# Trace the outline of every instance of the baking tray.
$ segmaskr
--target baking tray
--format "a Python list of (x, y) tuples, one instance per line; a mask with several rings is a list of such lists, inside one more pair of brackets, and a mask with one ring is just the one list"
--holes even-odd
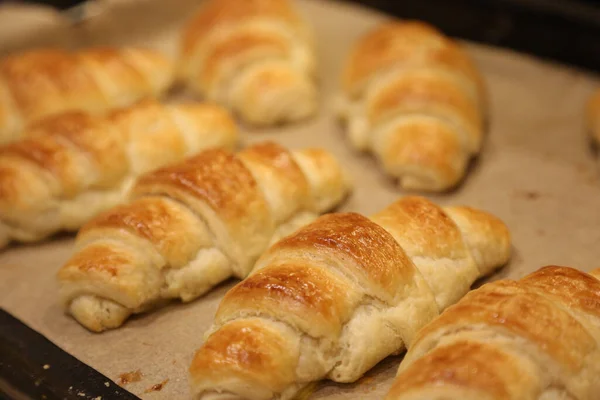
[[(599, 266), (596, 260), (600, 252), (600, 215), (597, 211), (600, 194), (600, 185), (595, 154), (591, 150), (583, 124), (584, 103), (597, 84), (597, 75), (499, 48), (466, 43), (467, 48), (485, 75), (490, 95), (491, 119), (482, 155), (473, 163), (464, 184), (451, 193), (429, 197), (442, 204), (466, 204), (490, 211), (504, 220), (512, 232), (514, 247), (511, 263), (489, 279), (517, 278), (546, 264), (568, 265), (586, 270)], [(118, 384), (122, 375), (140, 371), (139, 381), (123, 385), (130, 393), (145, 399), (189, 399), (187, 370), (194, 352), (202, 343), (203, 332), (211, 322), (219, 301), (235, 281), (228, 281), (197, 301), (184, 305), (176, 302), (157, 311), (131, 319), (121, 329), (93, 335), (64, 314), (57, 301), (56, 272), (72, 251), (72, 235), (62, 235), (40, 244), (14, 246), (0, 254), (0, 307), (68, 353), (99, 372), (88, 380), (105, 379)], [(319, 38), (321, 112), (317, 118), (298, 125), (260, 131), (244, 129), (243, 145), (269, 139), (293, 148), (319, 145), (336, 154), (354, 179), (356, 190), (341, 209), (370, 214), (382, 208), (403, 194), (381, 171), (371, 157), (352, 151), (331, 111), (342, 64), (350, 47), (359, 36), (389, 17), (359, 6), (320, 0), (303, 0), (297, 4), (315, 27)], [(1, 44), (0, 53), (34, 45), (41, 40), (71, 47), (104, 44), (145, 44), (174, 55), (179, 28), (199, 2), (195, 1), (120, 0), (103, 2), (88, 11), (91, 17), (82, 23), (70, 25), (58, 15), (48, 16), (43, 38), (16, 34)], [(382, 362), (355, 384), (321, 383), (311, 399), (382, 399), (389, 387), (401, 357), (391, 357)], [(88, 383), (73, 374), (73, 386), (79, 388), (78, 398), (97, 398), (98, 394), (85, 388)], [(187, 94), (175, 92), (169, 100), (174, 101)]]

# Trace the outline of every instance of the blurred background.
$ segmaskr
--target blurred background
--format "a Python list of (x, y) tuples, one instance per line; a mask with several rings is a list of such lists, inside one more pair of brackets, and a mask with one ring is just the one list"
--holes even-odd
[[(415, 18), (424, 20), (434, 24), (450, 35), (482, 43), (508, 48), (594, 71), (600, 71), (600, 0), (401, 0), (334, 0), (355, 2), (403, 18)], [(75, 0), (18, 1), (18, 3), (34, 3), (41, 4), (69, 13), (70, 17), (77, 16), (77, 10), (83, 2)], [(0, 4), (17, 3), (17, 1), (0, 0)], [(94, 0), (98, 2), (119, 0)]]

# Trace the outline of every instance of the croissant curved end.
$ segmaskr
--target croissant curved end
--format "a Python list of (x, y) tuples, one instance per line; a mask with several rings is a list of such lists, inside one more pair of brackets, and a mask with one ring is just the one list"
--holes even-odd
[(481, 275), (484, 276), (490, 274), (497, 268), (507, 263), (511, 256), (511, 237), (509, 229), (503, 221), (489, 213), (469, 207), (461, 206), (463, 207), (447, 207), (443, 209), (454, 221), (459, 227), (473, 256)]
[(600, 280), (600, 267), (589, 272), (589, 274), (599, 280)]
[(237, 395), (229, 393), (219, 393), (215, 392), (213, 393), (207, 393), (200, 396), (202, 397), (197, 397), (197, 400), (244, 400), (243, 398)]
[(111, 300), (92, 295), (83, 295), (73, 299), (68, 308), (69, 313), (74, 317), (84, 326), (91, 331), (99, 333), (106, 330), (116, 328), (122, 325), (125, 320), (132, 314), (132, 311), (122, 305)]
[(137, 48), (130, 48), (122, 50), (124, 53), (145, 77), (152, 88), (153, 96), (158, 96), (168, 90), (173, 84), (176, 79), (176, 66), (174, 60), (169, 57), (165, 54), (149, 49), (139, 47)]
[(586, 118), (587, 128), (592, 138), (596, 143), (600, 143), (600, 89), (589, 99), (587, 106), (586, 113)]
[(247, 122), (256, 126), (262, 126), (280, 123), (301, 121), (316, 114), (318, 101), (317, 91), (314, 83), (302, 73), (284, 65), (266, 63), (248, 71), (245, 78), (239, 78), (237, 87), (232, 90), (232, 100), (242, 118)]

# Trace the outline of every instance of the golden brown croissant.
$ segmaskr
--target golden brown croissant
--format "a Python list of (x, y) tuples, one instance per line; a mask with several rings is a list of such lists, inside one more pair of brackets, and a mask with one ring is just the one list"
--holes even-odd
[(12, 141), (20, 136), (23, 129), (29, 123), (50, 115), (72, 110), (78, 110), (93, 113), (103, 113), (109, 110), (130, 105), (146, 97), (157, 97), (168, 89), (173, 80), (174, 74), (172, 62), (159, 53), (151, 50), (136, 48), (115, 49), (111, 48), (94, 48), (76, 52), (54, 49), (41, 49), (28, 51), (10, 56), (0, 60), (0, 142)]
[(340, 98), (338, 112), (346, 124), (350, 141), (356, 149), (373, 153), (388, 174), (398, 179), (400, 186), (406, 189), (441, 191), (454, 187), (464, 176), (470, 158), (479, 152), (482, 140), (484, 104), (483, 84), (480, 75), (467, 55), (458, 45), (431, 26), (420, 22), (388, 22), (371, 31), (359, 40), (351, 52), (342, 77), (343, 94)]
[(587, 127), (592, 139), (596, 144), (600, 144), (600, 90), (597, 90), (588, 102), (587, 107), (586, 113), (587, 123)]
[(311, 30), (296, 12), (288, 0), (208, 0), (192, 20), (185, 31), (181, 44), (181, 70), (183, 77), (194, 90), (209, 99), (229, 106), (247, 122), (258, 125), (267, 125), (303, 119), (316, 113), (317, 91), (315, 79), (315, 52)]
[(58, 273), (62, 299), (71, 314), (90, 330), (99, 331), (120, 326), (132, 313), (142, 312), (166, 300), (176, 298), (191, 301), (231, 276), (245, 278), (257, 258), (272, 241), (315, 219), (317, 215), (337, 205), (347, 194), (349, 187), (339, 164), (327, 151), (312, 149), (291, 152), (273, 143), (264, 143), (247, 148), (236, 155), (224, 150), (209, 150), (184, 162), (155, 171), (141, 177), (133, 188), (134, 199), (129, 203), (104, 213), (83, 227), (77, 238), (76, 253)]
[(507, 228), (500, 220), (484, 212), (465, 207), (441, 208), (421, 197), (405, 197), (369, 219), (356, 213), (329, 214), (276, 243), (259, 260), (250, 276), (229, 291), (219, 306), (213, 326), (208, 330), (206, 341), (196, 354), (190, 369), (193, 397), (201, 400), (242, 399), (259, 400), (292, 398), (298, 390), (311, 382), (327, 378), (340, 382), (353, 382), (383, 358), (401, 351), (411, 343), (417, 330), (436, 317), (440, 311), (464, 295), (474, 281), (507, 261), (510, 251), (510, 238)]
[(568, 267), (548, 266), (518, 281), (504, 280), (487, 284), (470, 293), (419, 332), (400, 367), (398, 377), (385, 400), (438, 400), (453, 399), (478, 400), (597, 400), (600, 392), (600, 270), (587, 274)]
[(168, 163), (180, 160), (192, 153), (212, 147), (234, 147), (239, 132), (229, 112), (219, 106), (204, 104), (162, 105), (150, 100), (145, 100), (129, 108), (115, 111), (106, 116), (94, 116), (81, 112), (68, 112), (47, 118), (31, 126), (25, 139), (0, 147), (0, 247), (12, 240), (27, 242), (40, 240), (60, 230), (75, 230), (94, 215), (121, 202), (134, 178), (140, 174)]

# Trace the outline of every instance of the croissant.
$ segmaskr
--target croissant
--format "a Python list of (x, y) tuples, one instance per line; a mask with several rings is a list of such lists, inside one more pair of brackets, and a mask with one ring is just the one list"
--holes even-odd
[(440, 207), (421, 197), (405, 197), (370, 218), (354, 213), (329, 214), (276, 243), (259, 259), (249, 277), (231, 289), (219, 305), (213, 326), (207, 331), (205, 344), (196, 352), (190, 369), (193, 398), (202, 400), (235, 399), (292, 399), (297, 392), (314, 381), (329, 378), (337, 382), (353, 382), (382, 359), (409, 346), (417, 330), (437, 316), (440, 311), (463, 296), (477, 278), (490, 273), (507, 261), (510, 251), (510, 238), (506, 226), (492, 215), (467, 207)]
[(50, 117), (33, 124), (24, 139), (0, 147), (0, 247), (13, 240), (27, 242), (37, 241), (61, 230), (75, 230), (96, 214), (121, 202), (135, 177), (154, 168), (182, 159), (189, 154), (211, 147), (233, 147), (237, 140), (237, 128), (230, 114), (219, 106), (203, 104), (162, 105), (151, 100), (145, 100), (128, 109), (116, 110), (105, 116), (94, 116), (80, 111), (68, 112)]
[(548, 266), (517, 281), (503, 280), (488, 284), (470, 293), (419, 332), (400, 367), (398, 376), (385, 400), (430, 400), (453, 399), (478, 400), (549, 400), (553, 399), (586, 400), (598, 399), (600, 390), (600, 270), (587, 274), (568, 267)]
[(372, 153), (379, 161), (386, 172), (398, 180), (400, 186), (408, 190), (444, 191), (457, 185), (464, 175), (470, 158), (479, 152), (481, 147), (484, 118), (484, 88), (481, 76), (468, 56), (456, 43), (428, 24), (415, 21), (402, 22), (388, 22), (369, 32), (356, 43), (346, 63), (342, 78), (343, 92), (338, 99), (337, 112), (347, 128), (350, 143), (358, 150)]
[(22, 135), (21, 131), (30, 123), (44, 117), (70, 110), (79, 110), (97, 114), (113, 109), (131, 105), (143, 98), (159, 96), (169, 88), (174, 78), (174, 68), (171, 61), (156, 51), (138, 48), (94, 48), (76, 52), (54, 49), (37, 49), (6, 57), (0, 61), (0, 142), (8, 142), (18, 138)]
[(296, 121), (307, 118), (316, 112), (317, 100), (315, 49), (312, 30), (301, 18), (288, 0), (208, 0), (185, 29), (181, 42), (181, 54), (180, 71), (182, 78), (193, 90), (209, 99), (231, 107), (247, 123), (260, 126)]
[(221, 282), (232, 276), (242, 279), (249, 273), (254, 262), (272, 241), (315, 219), (317, 215), (340, 203), (350, 187), (337, 161), (327, 152), (315, 148), (291, 152), (273, 143), (268, 142), (250, 147), (235, 155), (220, 149), (206, 151), (184, 162), (141, 176), (132, 190), (134, 198), (130, 203), (115, 208), (99, 216), (84, 226), (77, 237), (76, 253), (58, 273), (61, 297), (69, 312), (83, 325), (94, 332), (119, 327), (131, 314), (145, 311), (168, 299), (179, 298), (185, 302), (193, 300)]
[(587, 126), (592, 139), (596, 144), (600, 144), (600, 90), (597, 90), (594, 94), (589, 100), (587, 106), (586, 114), (587, 120)]

